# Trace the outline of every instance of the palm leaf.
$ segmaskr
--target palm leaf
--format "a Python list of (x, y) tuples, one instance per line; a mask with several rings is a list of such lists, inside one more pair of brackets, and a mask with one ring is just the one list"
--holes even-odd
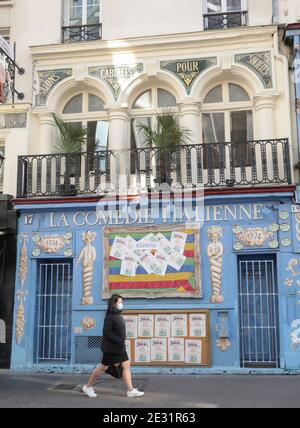
[(59, 131), (59, 137), (56, 143), (56, 149), (61, 153), (77, 153), (81, 152), (83, 146), (86, 141), (87, 137), (87, 129), (81, 127), (75, 127), (74, 124), (67, 123), (60, 119), (57, 115), (53, 114), (54, 119), (57, 127)]

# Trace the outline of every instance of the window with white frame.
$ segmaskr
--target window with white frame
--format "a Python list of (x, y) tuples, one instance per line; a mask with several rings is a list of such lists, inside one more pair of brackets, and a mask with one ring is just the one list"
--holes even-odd
[[(4, 163), (1, 169), (0, 167), (0, 194), (4, 193), (3, 192), (4, 178)], [(5, 157), (5, 147), (4, 142), (0, 141), (0, 155), (4, 157)]]
[[(246, 166), (251, 165), (251, 152), (246, 142), (253, 141), (253, 103), (247, 91), (242, 87), (234, 83), (224, 82), (210, 90), (204, 98), (202, 113), (202, 135), (204, 146), (209, 143), (212, 150), (203, 150), (207, 155), (213, 153), (212, 158), (213, 165), (216, 169), (221, 163), (222, 149), (222, 144), (226, 142), (231, 142), (232, 157), (236, 166), (240, 166), (244, 162)], [(206, 158), (205, 164), (209, 165), (209, 160)], [(215, 148), (211, 145), (216, 144)]]
[(101, 0), (65, 0), (64, 5), (64, 41), (73, 41), (96, 40), (101, 38)]
[(157, 87), (153, 87), (145, 91), (138, 95), (132, 104), (131, 117), (131, 144), (132, 148), (145, 148), (146, 146), (145, 139), (142, 131), (140, 131), (140, 125), (155, 127), (155, 117), (157, 113), (165, 111), (171, 108), (176, 115), (177, 109), (176, 110), (177, 104), (176, 97), (170, 92), (164, 89)]
[(65, 122), (72, 123), (72, 126), (77, 127), (82, 127), (87, 129), (87, 139), (86, 146), (81, 149), (87, 152), (92, 159), (92, 153), (107, 150), (108, 144), (108, 140), (109, 124), (107, 114), (104, 109), (104, 101), (96, 95), (88, 92), (84, 92), (71, 97), (65, 104), (62, 110), (61, 118)]
[(205, 18), (205, 29), (221, 29), (237, 27), (243, 26), (247, 25), (247, 0), (205, 0), (205, 7), (206, 11)]

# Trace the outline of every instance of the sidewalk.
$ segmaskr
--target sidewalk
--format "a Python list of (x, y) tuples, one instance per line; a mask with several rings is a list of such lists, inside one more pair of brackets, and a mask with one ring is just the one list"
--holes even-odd
[(125, 388), (122, 382), (105, 375), (98, 382), (96, 389), (99, 394), (98, 398), (94, 400), (86, 398), (80, 391), (82, 386), (86, 381), (86, 377), (81, 375), (70, 375), (36, 374), (30, 375), (14, 374), (8, 371), (0, 370), (0, 408), (23, 407), (57, 407), (80, 408), (142, 408), (146, 407), (155, 408), (207, 408), (230, 407), (271, 407), (300, 408), (300, 376), (200, 376), (158, 375), (140, 375), (134, 376), (134, 385), (145, 392), (145, 396), (138, 399), (127, 399)]

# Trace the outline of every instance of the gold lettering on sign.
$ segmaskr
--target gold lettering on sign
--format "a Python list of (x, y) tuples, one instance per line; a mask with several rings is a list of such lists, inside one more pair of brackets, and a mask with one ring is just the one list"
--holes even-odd
[(194, 61), (187, 61), (189, 62), (185, 62), (177, 63), (177, 73), (195, 72), (199, 72), (199, 66), (198, 62)]
[(52, 75), (48, 77), (48, 78), (42, 85), (40, 89), (40, 93), (45, 96), (49, 93), (50, 89), (58, 82), (60, 78), (57, 74), (53, 73)]
[(266, 64), (258, 57), (255, 55), (251, 55), (250, 58), (250, 64), (254, 66), (257, 71), (264, 76), (267, 76), (270, 71), (270, 67)]

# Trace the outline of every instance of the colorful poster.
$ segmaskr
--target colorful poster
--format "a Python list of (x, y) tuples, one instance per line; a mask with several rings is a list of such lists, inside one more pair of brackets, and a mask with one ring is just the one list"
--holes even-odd
[(158, 314), (160, 315), (155, 315), (155, 336), (158, 337), (170, 337), (171, 335), (171, 316), (167, 314)]
[(125, 238), (123, 238), (116, 236), (113, 243), (110, 253), (110, 256), (120, 260), (122, 260), (126, 252), (126, 242)]
[(136, 316), (124, 315), (124, 319), (126, 324), (126, 337), (129, 339), (136, 339), (138, 336), (138, 316)]
[(173, 232), (171, 238), (171, 244), (177, 253), (183, 255), (187, 239), (187, 234), (179, 232)]
[(153, 331), (154, 333), (154, 315), (150, 315), (144, 314), (146, 315), (139, 315), (138, 320), (138, 336), (141, 337), (152, 337), (154, 336)]
[(172, 326), (172, 337), (178, 337), (187, 336), (187, 314), (172, 314), (171, 320)]
[(206, 315), (204, 314), (190, 314), (190, 336), (193, 337), (206, 337), (206, 329), (207, 331), (206, 324)]
[(125, 255), (122, 261), (121, 269), (120, 271), (120, 275), (134, 277), (136, 276), (137, 262), (137, 261), (136, 257), (128, 255)]
[(199, 340), (193, 340), (187, 339), (185, 343), (185, 363), (188, 364), (201, 364), (202, 360), (201, 353), (202, 355), (202, 342)]
[(151, 359), (151, 340), (149, 339), (139, 339), (135, 340), (135, 362), (138, 363), (150, 363)]
[(150, 233), (143, 238), (138, 241), (137, 242), (137, 250), (140, 251), (149, 251), (154, 250), (157, 248), (157, 244), (155, 235), (152, 233)]
[(168, 264), (172, 267), (177, 271), (180, 271), (186, 260), (186, 256), (182, 256), (175, 252), (174, 252), (170, 254), (169, 253), (167, 260), (168, 260)]
[(157, 252), (154, 258), (157, 266), (156, 270), (154, 273), (161, 276), (165, 276), (167, 271), (168, 266), (167, 257), (161, 253)]
[(151, 341), (151, 361), (156, 362), (167, 362), (167, 339), (159, 338), (153, 338)]
[(142, 251), (139, 258), (139, 262), (148, 274), (153, 274), (158, 268), (155, 257), (148, 251)]
[[(104, 229), (105, 273), (102, 297), (107, 300), (112, 294), (118, 293), (127, 298), (201, 298), (202, 294), (200, 267), (200, 237), (199, 230), (181, 230), (177, 225), (172, 231), (172, 226), (153, 226), (153, 230), (150, 234), (140, 227), (134, 227), (125, 229), (113, 227)], [(178, 253), (171, 244), (172, 235), (175, 231), (186, 235), (186, 243), (182, 254)], [(141, 241), (143, 242), (142, 248), (149, 248), (139, 251), (138, 246)], [(155, 237), (155, 247), (153, 248), (153, 237)], [(136, 256), (137, 266), (133, 260)]]
[(183, 362), (185, 359), (184, 338), (172, 338), (168, 340), (168, 352), (169, 358), (167, 359), (171, 362)]

